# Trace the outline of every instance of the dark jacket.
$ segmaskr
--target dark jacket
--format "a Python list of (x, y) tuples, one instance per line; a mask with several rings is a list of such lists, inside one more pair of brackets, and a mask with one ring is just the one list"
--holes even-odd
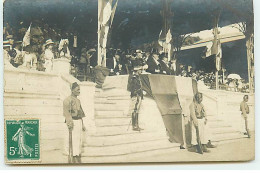
[(171, 70), (169, 64), (167, 67), (167, 65), (164, 61), (160, 61), (161, 69), (160, 70), (162, 74), (172, 75), (174, 72), (175, 71)]
[(129, 89), (131, 93), (131, 98), (136, 96), (138, 96), (136, 95), (141, 96), (142, 99), (143, 97), (143, 93), (142, 89), (141, 80), (139, 75), (133, 74), (134, 75), (130, 76), (131, 78), (129, 82), (130, 82), (129, 84), (129, 86), (130, 84)]
[(97, 64), (97, 52), (95, 52), (90, 59), (90, 66), (92, 66), (94, 68)]
[(152, 58), (154, 57), (149, 57), (147, 61), (148, 69), (146, 71), (153, 74), (157, 74), (160, 73), (155, 71), (158, 70), (160, 71), (160, 64), (157, 65), (154, 59)]
[(119, 68), (119, 64), (121, 64), (121, 62), (120, 61), (116, 61), (116, 64), (113, 63), (115, 63), (113, 59), (114, 58), (108, 58), (106, 61), (106, 65), (108, 69), (113, 69), (115, 73), (120, 71)]

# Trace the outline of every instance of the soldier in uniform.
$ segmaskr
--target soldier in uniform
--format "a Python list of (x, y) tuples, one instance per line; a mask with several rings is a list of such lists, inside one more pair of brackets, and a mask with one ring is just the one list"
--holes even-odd
[(248, 126), (248, 123), (247, 116), (249, 113), (249, 107), (247, 103), (249, 98), (248, 95), (245, 95), (243, 98), (243, 100), (240, 105), (240, 109), (242, 117), (242, 120), (241, 125), (243, 125), (243, 128), (240, 129), (244, 131), (245, 129), (244, 135), (247, 135), (249, 139), (250, 137)]
[(141, 82), (139, 74), (141, 73), (142, 67), (140, 66), (136, 66), (138, 67), (134, 67), (134, 70), (133, 75), (130, 75), (129, 84), (129, 89), (131, 93), (131, 99), (129, 111), (131, 113), (132, 117), (132, 128), (134, 131), (138, 131), (143, 130), (143, 129), (139, 127), (139, 120), (138, 122), (140, 106), (143, 98), (143, 94)]
[[(207, 150), (207, 145), (208, 139), (207, 141), (205, 127), (207, 123), (207, 118), (204, 106), (203, 107), (202, 100), (203, 98), (202, 93), (197, 93), (194, 97), (194, 99), (189, 108), (190, 108), (190, 114), (192, 122), (192, 139), (191, 143), (197, 150), (198, 153), (200, 149), (198, 148), (200, 147), (198, 141), (200, 141), (202, 145), (202, 148), (203, 152), (209, 152), (208, 148)], [(198, 128), (199, 134), (197, 131)]]
[(76, 82), (72, 84), (71, 91), (72, 91), (71, 95), (66, 98), (63, 103), (63, 112), (66, 122), (69, 131), (72, 131), (72, 147), (70, 146), (72, 150), (73, 158), (73, 162), (76, 163), (81, 163), (81, 156), (82, 136), (82, 131), (85, 131), (85, 129), (82, 118), (86, 116), (85, 115), (81, 106), (81, 101), (77, 98), (80, 94), (80, 87)]

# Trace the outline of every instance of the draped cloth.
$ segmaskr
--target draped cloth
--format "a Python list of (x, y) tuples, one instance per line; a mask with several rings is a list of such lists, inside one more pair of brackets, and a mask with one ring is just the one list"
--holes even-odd
[(147, 92), (148, 95), (152, 96), (155, 100), (162, 117), (164, 124), (169, 136), (170, 140), (171, 141), (179, 143), (184, 143), (183, 138), (182, 117), (182, 111), (178, 96), (177, 88), (176, 85), (175, 76), (166, 75), (148, 74), (143, 74), (142, 76), (141, 74), (141, 78), (143, 89), (143, 90)]
[(108, 68), (100, 66), (96, 66), (94, 69), (95, 77), (95, 81), (98, 87), (102, 87), (103, 84), (106, 78), (107, 75), (108, 77), (110, 70)]

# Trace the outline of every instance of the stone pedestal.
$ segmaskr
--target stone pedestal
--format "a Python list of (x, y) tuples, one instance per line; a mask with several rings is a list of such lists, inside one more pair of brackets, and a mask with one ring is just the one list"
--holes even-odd
[(54, 59), (53, 62), (53, 72), (56, 73), (62, 73), (69, 74), (70, 72), (70, 60), (69, 60), (66, 58), (60, 58), (58, 59)]

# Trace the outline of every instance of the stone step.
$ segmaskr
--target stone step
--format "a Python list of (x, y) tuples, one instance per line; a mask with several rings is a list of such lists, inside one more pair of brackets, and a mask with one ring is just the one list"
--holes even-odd
[[(107, 134), (111, 135), (122, 134), (129, 133), (127, 132), (132, 131), (132, 125), (130, 123), (131, 119), (129, 119), (129, 128), (128, 125), (116, 126), (109, 126), (99, 127), (96, 129), (96, 133), (101, 134)], [(144, 131), (145, 133), (145, 130)]]
[(102, 119), (96, 119), (95, 122), (97, 127), (112, 126), (117, 126), (128, 125), (131, 117), (130, 116), (128, 120), (128, 118), (118, 118)]
[(64, 122), (55, 123), (57, 122), (51, 122), (49, 123), (41, 123), (41, 131), (51, 131), (55, 132), (58, 131), (62, 131), (66, 130), (67, 126), (66, 128), (66, 123)]
[(55, 99), (60, 99), (59, 93), (58, 95), (56, 92), (45, 92), (41, 91), (37, 92), (30, 92), (19, 90), (5, 90), (4, 93), (4, 98), (10, 98), (8, 97), (13, 98), (38, 98)]
[(7, 97), (5, 98), (4, 99), (4, 106), (62, 106), (62, 101), (60, 99), (56, 98), (40, 98), (42, 97), (37, 98), (19, 97)]
[(84, 157), (104, 157), (111, 156), (126, 155), (135, 153), (139, 153), (147, 151), (152, 151), (161, 149), (170, 148), (179, 147), (179, 144), (175, 143), (170, 143), (167, 139), (163, 139), (161, 140), (150, 142), (152, 141), (150, 141), (135, 143), (126, 144), (119, 147), (120, 146), (112, 146), (92, 147), (84, 147), (84, 151), (86, 151), (81, 155)]
[(100, 111), (123, 111), (127, 109), (129, 109), (129, 105), (119, 105), (121, 106), (113, 104), (112, 105), (110, 104), (95, 104), (95, 110)]
[(4, 113), (5, 117), (7, 115), (16, 115), (20, 116), (27, 115), (45, 115), (62, 114), (62, 106), (29, 106), (5, 106), (4, 109), (5, 109)]
[(129, 100), (130, 98), (130, 96), (126, 96), (122, 97), (107, 97), (108, 100)]
[(103, 100), (99, 100), (95, 99), (94, 103), (95, 105), (102, 104), (102, 105), (105, 104), (115, 105), (117, 103), (115, 101), (107, 100), (108, 99)]
[(51, 140), (58, 139), (64, 139), (65, 134), (66, 135), (65, 133), (68, 133), (67, 129), (63, 128), (65, 129), (58, 129), (54, 130), (52, 129), (48, 130), (46, 129), (42, 130), (41, 128), (41, 139)]
[(130, 92), (126, 90), (118, 89), (109, 89), (111, 90), (96, 91), (95, 94), (97, 95), (101, 94), (99, 95), (114, 96), (128, 95), (129, 97), (130, 93)]
[(107, 111), (95, 110), (95, 117), (98, 118), (128, 118), (126, 117), (128, 116), (124, 115), (124, 111), (121, 110), (117, 111)]
[[(30, 114), (26, 114), (24, 117), (23, 115), (22, 118), (30, 118), (39, 119), (41, 123), (64, 123), (65, 118), (62, 115), (58, 114), (53, 114), (45, 115), (47, 114), (38, 115)], [(5, 115), (5, 118), (10, 119), (14, 118), (15, 116), (16, 118), (21, 117), (20, 115), (19, 114), (18, 117), (17, 117), (18, 116), (17, 115)]]
[(148, 133), (148, 132), (146, 133), (131, 133), (124, 135), (106, 136), (88, 136), (87, 139), (87, 146), (111, 146), (118, 145), (118, 146), (130, 143), (134, 143), (146, 141), (152, 141), (162, 139), (168, 139), (167, 135), (166, 137), (166, 132), (157, 133), (153, 132)]
[(112, 98), (112, 100), (109, 98), (95, 98), (95, 103), (100, 104), (104, 103), (105, 104), (109, 103), (112, 104), (113, 103), (114, 104), (121, 105), (125, 104), (129, 105), (130, 100), (130, 96), (129, 99), (121, 100), (113, 100)]
[(145, 129), (141, 131), (134, 131), (130, 128), (132, 127), (130, 125), (128, 131), (127, 128), (123, 131), (112, 131), (114, 132), (102, 131), (103, 132), (98, 131), (94, 134), (90, 136), (96, 137), (107, 136), (107, 137), (112, 136), (119, 136), (132, 134), (145, 133), (145, 134), (148, 133), (158, 133), (158, 131), (153, 130), (149, 130)]
[(65, 147), (64, 142), (65, 140), (63, 138), (53, 139), (47, 139), (41, 138), (40, 141), (41, 151), (47, 151), (60, 150), (64, 150), (64, 145)]

